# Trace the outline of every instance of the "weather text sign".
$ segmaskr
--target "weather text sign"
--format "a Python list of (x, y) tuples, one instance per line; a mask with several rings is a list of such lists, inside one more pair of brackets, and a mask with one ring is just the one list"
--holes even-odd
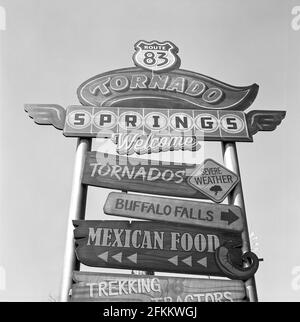
[(222, 165), (211, 159), (206, 159), (191, 175), (188, 179), (188, 183), (193, 187), (201, 192), (211, 199), (216, 202), (222, 202), (239, 181), (239, 177), (233, 172), (229, 170)]

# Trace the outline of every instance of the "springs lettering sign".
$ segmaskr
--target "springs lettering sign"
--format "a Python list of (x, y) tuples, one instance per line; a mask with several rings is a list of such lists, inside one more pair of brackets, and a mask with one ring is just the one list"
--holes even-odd
[(272, 131), (280, 124), (285, 115), (284, 111), (253, 111), (246, 113), (239, 111), (221, 111), (210, 110), (204, 111), (185, 109), (172, 109), (107, 107), (79, 106), (69, 106), (66, 111), (63, 107), (56, 105), (41, 105), (31, 104), (26, 106), (26, 110), (37, 124), (51, 124), (57, 128), (63, 130), (63, 134), (68, 137), (111, 138), (116, 145), (116, 153), (129, 155), (135, 153), (141, 154), (177, 150), (188, 150), (195, 151), (201, 148), (199, 141), (231, 141), (252, 142), (254, 134), (260, 131)]
[(207, 76), (189, 71), (179, 69), (181, 63), (177, 54), (179, 49), (172, 43), (168, 42), (160, 43), (156, 41), (150, 42), (140, 41), (134, 45), (136, 50), (133, 56), (133, 60), (137, 67), (121, 69), (112, 71), (98, 75), (81, 84), (77, 92), (80, 101), (83, 105), (104, 106), (115, 106), (150, 107), (154, 104), (162, 108), (167, 108), (172, 104), (179, 108), (219, 109), (240, 110), (244, 110), (252, 103), (256, 96), (258, 91), (258, 85), (254, 84), (250, 86), (242, 87), (232, 86)]
[(69, 106), (66, 112), (66, 120), (64, 128), (64, 136), (76, 136), (80, 135), (90, 137), (110, 137), (117, 133), (119, 137), (122, 134), (138, 134), (148, 136), (151, 134), (162, 136), (181, 137), (181, 136), (203, 138), (203, 140), (223, 140), (252, 141), (251, 135), (248, 131), (246, 114), (238, 111), (203, 111), (187, 109), (152, 109), (112, 107), (108, 108), (103, 108), (76, 106)]

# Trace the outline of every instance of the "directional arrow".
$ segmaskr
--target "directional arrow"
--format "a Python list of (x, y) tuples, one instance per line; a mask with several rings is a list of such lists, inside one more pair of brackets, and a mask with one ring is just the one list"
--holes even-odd
[(227, 212), (221, 212), (221, 220), (223, 221), (227, 221), (228, 225), (230, 225), (234, 222), (240, 218), (231, 210), (229, 208)]
[(175, 256), (169, 259), (167, 260), (172, 263), (176, 266), (178, 266), (178, 256)]
[(122, 261), (122, 252), (121, 252), (117, 254), (112, 256), (114, 259), (121, 263)]
[(108, 251), (107, 251), (103, 253), (99, 255), (98, 254), (98, 258), (99, 258), (105, 261), (106, 263), (108, 259)]
[(186, 258), (181, 261), (183, 262), (189, 266), (191, 267), (192, 265), (192, 257), (190, 256)]
[(201, 259), (196, 262), (203, 266), (206, 267), (207, 267), (207, 257), (205, 257)]
[(136, 264), (137, 262), (137, 253), (134, 254), (127, 257), (128, 259)]

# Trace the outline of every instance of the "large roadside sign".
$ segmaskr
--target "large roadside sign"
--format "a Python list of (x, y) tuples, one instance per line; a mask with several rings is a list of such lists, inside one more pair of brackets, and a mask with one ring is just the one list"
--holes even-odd
[(239, 181), (239, 177), (233, 172), (228, 169), (222, 165), (211, 159), (207, 159), (199, 166), (198, 166), (188, 179), (188, 183), (193, 187), (198, 190), (209, 198), (216, 202), (222, 202)]
[[(133, 158), (127, 155), (182, 150), (196, 151), (202, 147), (202, 141), (221, 141), (237, 166), (238, 162), (234, 142), (252, 142), (255, 134), (260, 131), (274, 131), (285, 117), (286, 111), (260, 110), (245, 111), (254, 101), (258, 92), (258, 85), (234, 86), (208, 76), (179, 68), (181, 64), (176, 45), (169, 41), (139, 41), (135, 44), (133, 58), (135, 67), (117, 69), (96, 75), (83, 82), (76, 92), (81, 105), (70, 105), (67, 109), (57, 104), (25, 104), (25, 110), (35, 123), (42, 125), (52, 125), (66, 136), (79, 138), (76, 155), (68, 231), (73, 228), (71, 220), (78, 217), (79, 212), (84, 219), (87, 190), (86, 185), (121, 190), (109, 195), (104, 208), (107, 214), (152, 221), (74, 221), (74, 233), (77, 259), (88, 266), (220, 276), (249, 282), (249, 298), (255, 301), (257, 297), (253, 277), (258, 268), (259, 260), (251, 251), (242, 254), (242, 249), (249, 249), (247, 226), (242, 192), (237, 174), (211, 159), (203, 160), (203, 164), (184, 164)], [(99, 301), (130, 300), (210, 301), (243, 300), (245, 295), (243, 285), (236, 281), (202, 281), (195, 279), (180, 279), (169, 277), (132, 277), (74, 273), (73, 300), (86, 299)], [(117, 155), (89, 152), (92, 138), (107, 138), (115, 142)], [(220, 204), (235, 187), (240, 195), (240, 208), (230, 205), (218, 205), (201, 201), (195, 199), (209, 199)], [(70, 269), (64, 269), (62, 299), (68, 301), (72, 278)], [(73, 259), (73, 244), (68, 235), (65, 258), (73, 262), (68, 264), (76, 269), (77, 265)], [(161, 289), (159, 294), (148, 291), (152, 284)], [(88, 280), (95, 286), (92, 290), (86, 288)], [(129, 191), (148, 195), (125, 194)], [(134, 292), (138, 287), (144, 287), (142, 291)], [(152, 194), (166, 196), (161, 198)]]

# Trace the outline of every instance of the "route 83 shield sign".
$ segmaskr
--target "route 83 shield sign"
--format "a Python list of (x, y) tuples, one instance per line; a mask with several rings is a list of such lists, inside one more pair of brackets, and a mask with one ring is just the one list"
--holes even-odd
[(180, 64), (180, 59), (177, 55), (178, 49), (173, 43), (169, 41), (161, 42), (156, 41), (156, 40), (149, 42), (143, 40), (139, 40), (135, 45), (136, 52), (134, 54), (133, 58), (135, 65), (139, 67), (158, 72), (178, 68)]

